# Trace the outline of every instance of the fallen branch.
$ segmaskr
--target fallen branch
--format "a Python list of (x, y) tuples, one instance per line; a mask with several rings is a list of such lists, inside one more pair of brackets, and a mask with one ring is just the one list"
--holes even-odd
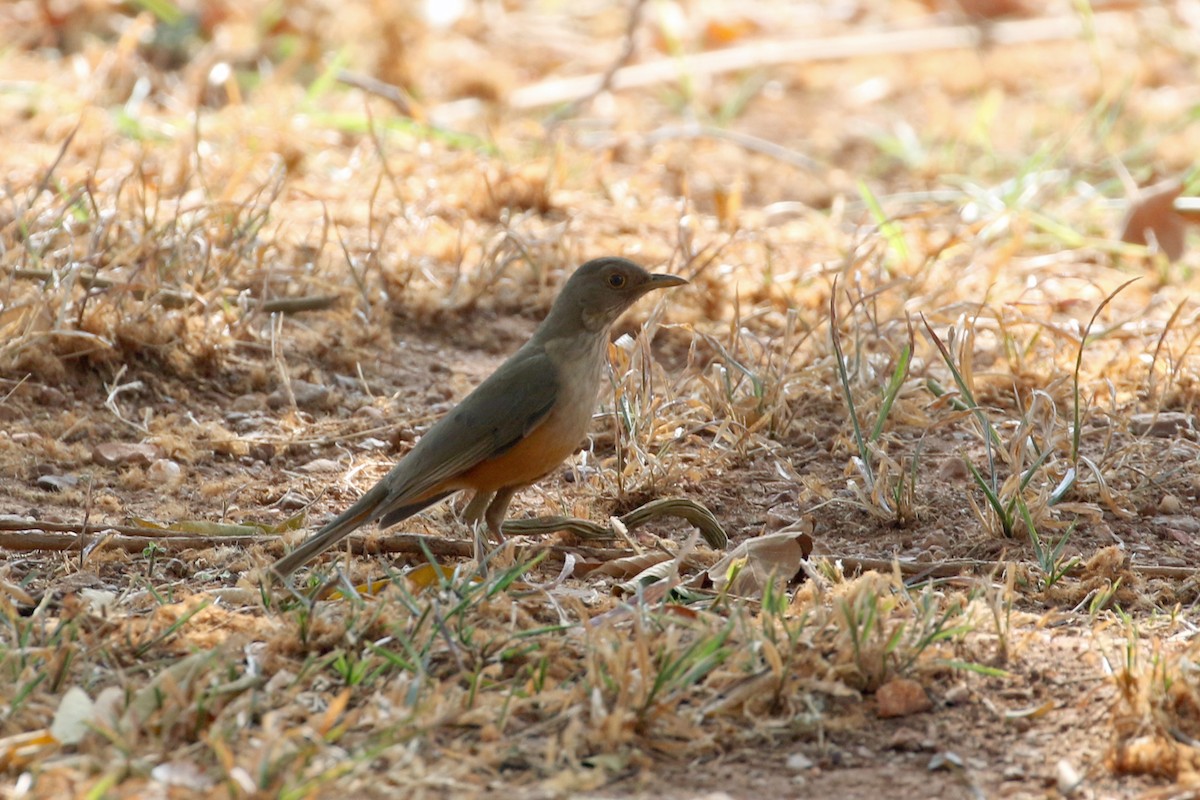
[[(904, 561), (823, 554), (814, 558), (840, 562), (846, 572), (862, 572), (867, 571), (890, 572), (897, 567), (902, 575), (926, 578), (942, 578), (959, 576), (973, 573), (977, 574), (998, 573), (1011, 563), (1033, 565), (1028, 562), (996, 561), (963, 559), (927, 562)], [(1193, 567), (1181, 567), (1145, 564), (1131, 564), (1126, 567), (1129, 571), (1146, 578), (1187, 579), (1197, 577), (1197, 570)], [(1085, 572), (1085, 564), (1079, 564), (1065, 574), (1077, 577)]]
[[(84, 526), (80, 524), (0, 519), (0, 548), (21, 553), (38, 550), (64, 551), (80, 549), (81, 544), (106, 536), (105, 546), (139, 553), (152, 541), (169, 552), (213, 547), (244, 547), (250, 544), (266, 546), (273, 552), (282, 552), (283, 537), (279, 534), (212, 536), (138, 526), (101, 524)], [(941, 578), (1001, 572), (1008, 564), (1022, 562), (963, 559), (922, 562), (824, 554), (812, 558), (840, 562), (846, 572), (889, 572), (898, 567), (901, 575)], [(473, 543), (467, 539), (452, 539), (437, 535), (395, 534), (351, 537), (347, 543), (354, 555), (424, 554), (427, 550), (437, 557), (474, 557)], [(632, 529), (657, 515), (683, 516), (698, 527), (709, 524), (711, 513), (699, 505), (673, 498), (646, 504), (621, 518)], [(503, 527), (507, 533), (543, 534), (561, 530), (580, 533), (579, 522), (587, 522), (561, 516), (508, 521)], [(629, 549), (531, 543), (519, 549), (530, 553), (548, 549), (555, 554), (572, 554), (591, 560), (606, 560), (628, 556)], [(1145, 578), (1187, 579), (1197, 577), (1196, 568), (1134, 563), (1126, 569)], [(596, 523), (586, 523), (589, 528), (605, 532), (605, 538), (612, 538), (612, 533)], [(1084, 572), (1082, 563), (1067, 574), (1076, 576)]]
[(143, 539), (182, 538), (194, 540), (203, 538), (241, 541), (278, 538), (275, 534), (250, 535), (236, 536), (199, 536), (194, 533), (144, 526), (98, 523), (91, 524), (65, 523), (37, 520), (1, 519), (0, 524), (0, 532), (11, 532), (18, 531), (25, 535), (36, 532), (45, 533), (65, 533), (94, 535), (107, 531)]
[(1128, 28), (1132, 21), (1127, 13), (1111, 12), (1095, 15), (1087, 22), (1075, 16), (997, 22), (986, 26), (967, 25), (857, 34), (833, 38), (753, 41), (742, 46), (678, 57), (672, 57), (622, 68), (615, 71), (546, 81), (516, 90), (507, 98), (510, 108), (521, 110), (577, 101), (605, 88), (615, 91), (648, 86), (680, 79), (747, 70), (776, 65), (947, 50), (974, 49), (986, 44), (993, 46), (1030, 44), (1105, 34)]
[(155, 538), (143, 534), (133, 535), (118, 533), (107, 527), (97, 526), (88, 533), (59, 533), (37, 530), (37, 526), (26, 523), (27, 530), (16, 532), (0, 532), (0, 549), (16, 552), (49, 551), (78, 551), (92, 543), (102, 541), (105, 549), (114, 548), (133, 553), (141, 552), (153, 544), (166, 551), (174, 553), (186, 550), (222, 547), (240, 547), (250, 543), (270, 543), (280, 541), (278, 536), (249, 537), (239, 536), (168, 535), (163, 531), (157, 531)]

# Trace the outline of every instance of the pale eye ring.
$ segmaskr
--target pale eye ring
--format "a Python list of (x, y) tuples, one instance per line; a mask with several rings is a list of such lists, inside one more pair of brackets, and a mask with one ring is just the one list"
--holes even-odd
[(609, 286), (615, 289), (622, 289), (626, 284), (626, 277), (620, 273), (611, 273), (607, 280)]

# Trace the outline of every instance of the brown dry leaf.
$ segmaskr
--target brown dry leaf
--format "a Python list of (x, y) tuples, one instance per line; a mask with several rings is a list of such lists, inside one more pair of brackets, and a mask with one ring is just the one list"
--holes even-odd
[(52, 748), (57, 748), (58, 742), (48, 730), (42, 729), (26, 733), (18, 734), (0, 739), (0, 768), (7, 771), (24, 768), (39, 756), (45, 754)]
[(162, 670), (132, 697), (120, 720), (121, 728), (130, 731), (139, 731), (147, 720), (163, 707), (165, 696), (183, 697), (192, 690), (196, 682), (204, 676), (216, 658), (216, 650), (206, 650), (184, 657)]
[(640, 587), (646, 587), (662, 583), (672, 585), (677, 582), (678, 566), (678, 560), (674, 558), (669, 559), (654, 564), (639, 572), (628, 580), (614, 586), (612, 591), (614, 595), (621, 596), (635, 594)]
[(671, 559), (670, 555), (661, 551), (657, 551), (610, 560), (592, 570), (588, 574), (598, 574), (616, 578), (626, 579), (642, 572), (648, 568)]
[(811, 535), (805, 530), (798, 530), (806, 521), (802, 520), (797, 525), (773, 534), (764, 535), (744, 542), (708, 570), (707, 574), (716, 589), (741, 597), (760, 597), (768, 581), (789, 583), (801, 569), (801, 563), (812, 553), (813, 543)]
[(29, 606), (37, 605), (35, 599), (21, 586), (6, 581), (0, 580), (0, 595), (10, 598), (21, 604)]
[(1171, 261), (1176, 261), (1184, 254), (1186, 219), (1175, 210), (1174, 204), (1184, 188), (1182, 182), (1177, 178), (1162, 182), (1141, 191), (1133, 201), (1123, 224), (1120, 240), (1132, 244), (1157, 247)]
[(78, 686), (72, 686), (63, 695), (56, 710), (51, 729), (52, 736), (62, 744), (77, 745), (89, 731), (89, 726), (95, 719), (95, 706), (88, 693)]
[(747, 37), (759, 31), (760, 27), (754, 20), (743, 17), (733, 17), (724, 19), (709, 19), (704, 26), (703, 35), (703, 42), (706, 48), (727, 46)]
[(347, 687), (334, 697), (317, 722), (315, 728), (319, 735), (325, 737), (332, 729), (345, 710), (352, 694), (352, 689)]

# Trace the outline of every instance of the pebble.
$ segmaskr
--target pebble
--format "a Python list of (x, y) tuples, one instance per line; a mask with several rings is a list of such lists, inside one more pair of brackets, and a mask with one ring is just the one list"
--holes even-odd
[(271, 461), (275, 457), (277, 450), (276, 446), (269, 442), (259, 442), (250, 442), (248, 449), (248, 456), (254, 460), (266, 463)]
[(1172, 515), (1179, 514), (1182, 509), (1182, 504), (1178, 497), (1172, 494), (1165, 494), (1161, 499), (1156, 510), (1164, 514)]
[(363, 405), (354, 411), (352, 416), (369, 418), (374, 421), (382, 421), (384, 418), (384, 412), (373, 405)]
[(1084, 781), (1083, 777), (1067, 759), (1060, 759), (1057, 763), (1055, 768), (1056, 782), (1059, 793), (1064, 797), (1069, 797), (1075, 794)]
[(308, 462), (299, 468), (301, 472), (312, 473), (336, 472), (342, 470), (341, 466), (336, 460), (322, 458), (318, 458)]
[(147, 470), (147, 478), (152, 482), (161, 486), (173, 486), (179, 483), (182, 478), (182, 468), (176, 461), (160, 457), (150, 464)]
[(902, 752), (918, 752), (932, 749), (932, 744), (928, 741), (923, 733), (912, 728), (902, 726), (896, 729), (889, 738), (887, 746), (890, 750)]
[(247, 413), (264, 411), (266, 407), (266, 397), (263, 393), (252, 392), (240, 396), (234, 399), (230, 405), (229, 410), (233, 412)]
[(290, 399), (294, 396), (296, 406), (300, 408), (322, 408), (328, 406), (332, 393), (328, 386), (321, 384), (316, 384), (301, 380), (294, 380), (290, 382), (291, 395), (289, 396), (288, 387), (279, 387), (267, 397), (267, 405), (272, 408), (280, 408), (290, 405)]
[(801, 771), (808, 770), (815, 766), (815, 761), (800, 753), (795, 753), (787, 757), (786, 766), (789, 770), (796, 771)]
[(95, 463), (105, 466), (122, 466), (131, 465), (148, 466), (155, 460), (163, 457), (164, 453), (159, 446), (152, 444), (144, 444), (117, 442), (106, 442), (94, 446), (92, 453), (92, 458)]
[(43, 475), (37, 478), (36, 484), (40, 489), (53, 492), (60, 492), (66, 489), (75, 487), (80, 481), (77, 477), (69, 475)]
[(309, 503), (308, 499), (301, 495), (290, 491), (280, 497), (276, 504), (282, 510), (288, 511), (297, 510), (306, 507)]
[(1160, 437), (1176, 437), (1182, 433), (1196, 431), (1196, 421), (1193, 415), (1182, 412), (1152, 412), (1133, 415), (1129, 421), (1129, 429), (1134, 435)]
[(963, 481), (970, 475), (966, 460), (959, 456), (951, 456), (944, 461), (938, 469), (938, 475), (941, 480), (946, 481)]
[(883, 718), (901, 717), (929, 710), (933, 705), (921, 684), (913, 680), (905, 678), (895, 678), (880, 686), (876, 693), (877, 715)]
[(944, 696), (944, 700), (947, 705), (959, 705), (969, 701), (971, 693), (970, 688), (964, 683), (958, 683), (946, 691)]

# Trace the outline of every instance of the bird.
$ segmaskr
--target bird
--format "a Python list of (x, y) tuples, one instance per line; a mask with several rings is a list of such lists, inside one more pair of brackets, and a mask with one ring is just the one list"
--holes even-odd
[(595, 409), (612, 325), (624, 311), (649, 292), (688, 283), (676, 275), (650, 272), (624, 257), (601, 257), (586, 262), (571, 275), (530, 339), (421, 437), (408, 453), (360, 499), (271, 566), (272, 573), (282, 580), (365, 524), (375, 521), (388, 528), (461, 490), (474, 493), (462, 515), (473, 529), (481, 519), (496, 538), (514, 495), (547, 475), (575, 451), (585, 437)]

